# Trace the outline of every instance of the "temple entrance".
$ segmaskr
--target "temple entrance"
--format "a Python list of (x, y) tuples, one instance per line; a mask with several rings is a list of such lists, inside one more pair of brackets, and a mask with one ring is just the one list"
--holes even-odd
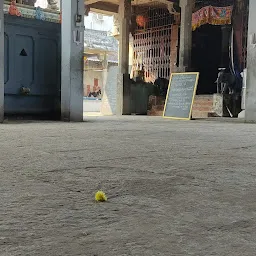
[(244, 73), (246, 66), (246, 47), (247, 43), (245, 39), (247, 34), (247, 19), (245, 16), (247, 5), (246, 1), (228, 0), (220, 2), (221, 1), (212, 0), (206, 5), (200, 1), (196, 1), (195, 9), (192, 17), (192, 30), (193, 28), (192, 38), (191, 69), (200, 72), (200, 76), (197, 91), (196, 101), (193, 109), (201, 115), (205, 111), (205, 117), (214, 115), (228, 117), (237, 117), (241, 110), (241, 99)]
[[(218, 68), (228, 68), (229, 64), (229, 56), (222, 52), (228, 52), (229, 45), (228, 40), (223, 42), (222, 37), (222, 31), (221, 26), (205, 25), (193, 32), (192, 61), (192, 69), (200, 72), (200, 76), (198, 85), (197, 90), (197, 94), (212, 94), (217, 92), (216, 81), (218, 74)], [(229, 34), (226, 38), (230, 37)]]

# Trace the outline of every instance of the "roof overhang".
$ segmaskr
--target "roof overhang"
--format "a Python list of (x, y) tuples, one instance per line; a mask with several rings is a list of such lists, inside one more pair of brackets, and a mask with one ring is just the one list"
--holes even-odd
[[(118, 13), (119, 4), (119, 0), (85, 0), (85, 4), (89, 7), (91, 11), (105, 14), (110, 15), (112, 15)], [(131, 6), (145, 6), (156, 5), (160, 7), (164, 7), (168, 9), (170, 13), (176, 13), (175, 9), (173, 7), (175, 0), (171, 1), (167, 0), (132, 0), (131, 4), (133, 5)]]

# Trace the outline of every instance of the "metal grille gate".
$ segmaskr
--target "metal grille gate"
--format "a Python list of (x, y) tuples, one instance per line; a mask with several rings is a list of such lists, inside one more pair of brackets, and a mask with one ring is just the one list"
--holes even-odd
[(141, 17), (145, 19), (144, 25), (143, 29), (137, 25), (134, 33), (133, 46), (134, 50), (133, 63), (133, 71), (140, 70), (144, 68), (146, 82), (154, 82), (158, 78), (164, 78), (169, 79), (170, 75), (171, 47), (171, 36), (172, 32), (173, 16), (169, 13), (167, 9), (163, 8), (152, 7), (148, 7), (138, 12), (135, 11), (136, 15)]

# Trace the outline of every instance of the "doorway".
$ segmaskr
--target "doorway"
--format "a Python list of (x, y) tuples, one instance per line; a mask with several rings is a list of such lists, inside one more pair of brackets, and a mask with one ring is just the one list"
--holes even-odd
[(217, 92), (216, 82), (218, 75), (218, 68), (229, 68), (229, 41), (231, 28), (227, 28), (226, 26), (207, 25), (202, 26), (193, 32), (193, 36), (192, 38), (193, 42), (192, 53), (192, 65), (193, 69), (200, 72), (200, 76), (197, 89), (197, 94), (213, 94)]

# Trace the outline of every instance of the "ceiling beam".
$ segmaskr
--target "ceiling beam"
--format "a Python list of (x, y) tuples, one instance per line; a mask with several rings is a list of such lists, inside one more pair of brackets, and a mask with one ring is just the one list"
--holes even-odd
[(116, 14), (116, 12), (103, 10), (94, 8), (90, 8), (90, 11), (94, 13), (102, 14), (108, 16), (112, 16)]
[(99, 2), (91, 4), (88, 6), (92, 12), (93, 11), (100, 12), (100, 13), (107, 12), (109, 14), (110, 14), (118, 13), (118, 5), (108, 2), (102, 1)]
[(88, 6), (95, 3), (99, 2), (99, 0), (86, 0), (85, 3), (87, 6)]
[[(96, 0), (86, 0), (85, 3), (90, 9), (91, 11), (109, 15), (114, 15), (112, 14), (118, 13), (119, 1), (118, 3), (114, 3), (117, 1), (113, 0), (106, 0), (102, 1)], [(145, 6), (149, 5), (153, 3), (157, 3), (164, 6), (168, 9), (170, 13), (176, 14), (176, 12), (173, 7), (175, 0), (174, 0), (171, 2), (168, 0), (133, 0), (132, 3), (133, 6)]]

